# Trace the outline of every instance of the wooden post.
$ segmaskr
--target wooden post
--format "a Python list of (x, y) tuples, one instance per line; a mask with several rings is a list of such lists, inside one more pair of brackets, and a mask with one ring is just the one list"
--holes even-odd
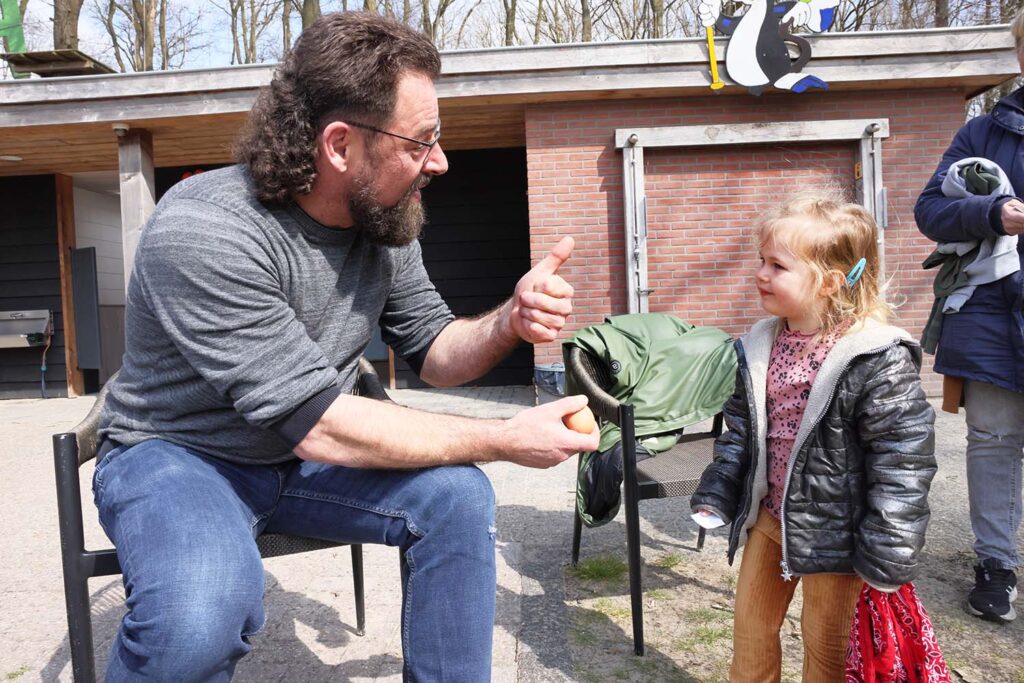
[(59, 261), (60, 289), (61, 293), (67, 389), (69, 398), (85, 394), (83, 372), (78, 368), (77, 351), (77, 340), (74, 311), (72, 280), (70, 263), (71, 251), (76, 245), (76, 233), (74, 209), (73, 180), (71, 176), (56, 174), (57, 225)]
[(142, 227), (152, 213), (155, 206), (155, 189), (152, 138), (148, 130), (141, 129), (115, 128), (118, 138), (120, 194), (125, 286), (126, 296), (134, 261), (134, 257)]

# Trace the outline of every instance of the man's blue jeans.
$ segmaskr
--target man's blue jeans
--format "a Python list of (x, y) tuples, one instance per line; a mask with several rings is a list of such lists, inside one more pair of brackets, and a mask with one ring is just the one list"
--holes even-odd
[(496, 586), (495, 561), (494, 492), (487, 477), (473, 465), (451, 466), (404, 471), (359, 470), (298, 460), (277, 466), (235, 465), (162, 440), (150, 440), (131, 448), (114, 448), (97, 464), (93, 486), (101, 523), (118, 550), (127, 598), (127, 613), (115, 640), (106, 680), (224, 681), (230, 679), (237, 661), (251, 649), (248, 638), (263, 626), (264, 573), (254, 538), (264, 531), (317, 537), (341, 542), (394, 545), (406, 551), (407, 570), (403, 575), (402, 637), (405, 681), (489, 681)]
[(974, 548), (979, 560), (996, 559), (1004, 569), (1014, 569), (1021, 564), (1017, 546), (1017, 536), (1022, 516), (1022, 460), (1024, 456), (1024, 395), (981, 382), (967, 381), (965, 385), (965, 403), (968, 429), (966, 458), (971, 522), (976, 539)]

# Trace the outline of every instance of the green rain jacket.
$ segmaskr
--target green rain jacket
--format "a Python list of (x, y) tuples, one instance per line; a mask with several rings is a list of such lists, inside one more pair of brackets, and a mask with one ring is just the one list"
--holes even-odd
[[(613, 384), (608, 391), (616, 400), (634, 405), (636, 438), (651, 452), (660, 452), (674, 446), (682, 428), (715, 416), (734, 390), (737, 364), (733, 341), (724, 331), (711, 327), (697, 327), (669, 314), (648, 313), (609, 317), (604, 324), (585, 328), (563, 344), (563, 355), (567, 368), (570, 347), (577, 346), (603, 362), (611, 370)], [(619, 427), (609, 422), (601, 426), (599, 451), (581, 454), (579, 460), (577, 496), (580, 511), (586, 510), (585, 473), (593, 458), (615, 445), (620, 439)], [(613, 519), (617, 508), (605, 519), (593, 519), (584, 513), (583, 520), (589, 526), (599, 525)], [(566, 386), (568, 395), (578, 391), (572, 376), (567, 373)], [(644, 438), (668, 434), (667, 438)]]

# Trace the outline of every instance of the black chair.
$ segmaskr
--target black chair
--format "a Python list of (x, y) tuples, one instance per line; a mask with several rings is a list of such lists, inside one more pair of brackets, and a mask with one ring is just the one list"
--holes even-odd
[[(722, 432), (722, 413), (715, 415), (711, 431), (684, 435), (674, 447), (637, 463), (634, 414), (634, 406), (618, 401), (606, 391), (613, 383), (609, 371), (602, 362), (578, 347), (570, 347), (567, 371), (572, 376), (580, 393), (588, 397), (590, 407), (599, 419), (614, 423), (621, 431), (624, 482), (623, 491), (634, 645), (636, 655), (644, 655), (641, 566), (638, 501), (646, 499), (689, 496), (695, 491), (704, 470), (713, 458), (713, 443)], [(578, 563), (583, 523), (575, 507), (572, 555), (573, 567)], [(700, 527), (696, 550), (702, 550), (706, 531)]]
[[(88, 578), (121, 574), (116, 549), (86, 550), (84, 546), (83, 518), (79, 480), (79, 467), (96, 457), (99, 416), (107, 395), (105, 386), (86, 418), (69, 432), (54, 435), (53, 440), (61, 547), (69, 639), (74, 680), (78, 683), (92, 683), (95, 679), (95, 669)], [(263, 534), (257, 538), (257, 545), (263, 558), (337, 547), (343, 544), (311, 538), (276, 534)], [(362, 545), (351, 545), (357, 629), (358, 636), (365, 634), (365, 614)], [(376, 399), (389, 400), (372, 364), (360, 358), (358, 381), (358, 394)]]

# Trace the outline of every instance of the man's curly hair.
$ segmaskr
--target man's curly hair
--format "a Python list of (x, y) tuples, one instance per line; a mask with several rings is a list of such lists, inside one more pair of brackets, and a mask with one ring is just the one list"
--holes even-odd
[(323, 15), (302, 33), (277, 70), (269, 86), (261, 90), (235, 147), (236, 160), (248, 166), (260, 200), (266, 202), (283, 202), (292, 194), (308, 194), (316, 177), (315, 159), (317, 136), (329, 122), (349, 118), (363, 124), (382, 127), (388, 123), (394, 110), (398, 80), (407, 72), (416, 72), (435, 80), (440, 74), (440, 55), (426, 36), (399, 22), (368, 12), (339, 12)]

